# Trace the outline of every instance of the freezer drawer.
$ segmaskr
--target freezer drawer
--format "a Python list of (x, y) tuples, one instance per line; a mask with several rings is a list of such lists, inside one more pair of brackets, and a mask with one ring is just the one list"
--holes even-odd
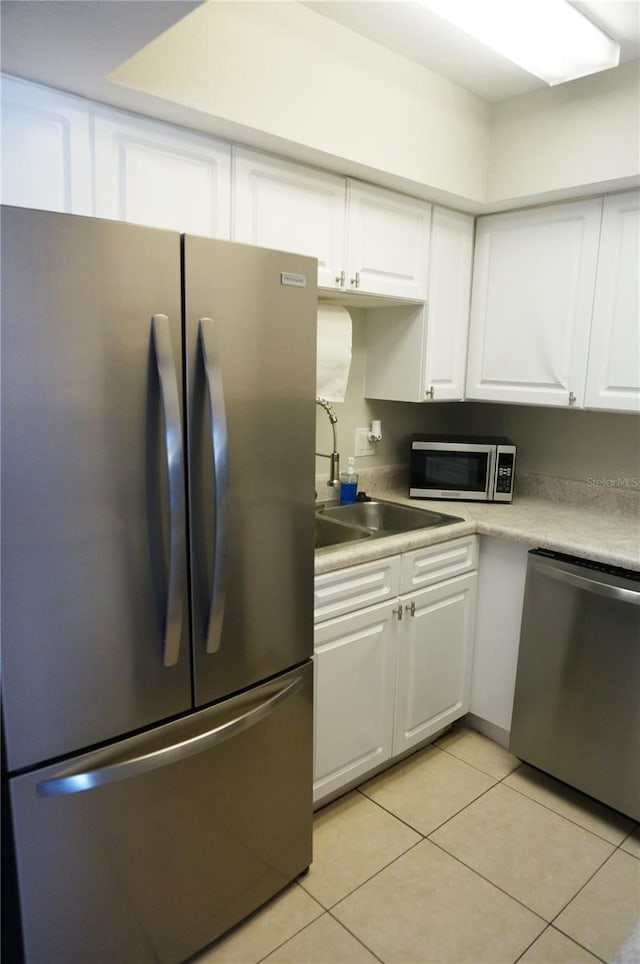
[(312, 663), (192, 716), (62, 764), (16, 777), (9, 782), (16, 839), (20, 899), (27, 961), (42, 964), (180, 962), (246, 916), (306, 868), (311, 860), (312, 784)]

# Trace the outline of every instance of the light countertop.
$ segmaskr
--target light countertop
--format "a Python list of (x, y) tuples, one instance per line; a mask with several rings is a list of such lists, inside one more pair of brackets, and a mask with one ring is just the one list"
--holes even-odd
[(381, 479), (379, 485), (370, 484), (366, 491), (369, 496), (433, 510), (460, 517), (463, 521), (435, 529), (427, 529), (318, 550), (315, 556), (315, 573), (319, 574), (472, 534), (497, 537), (521, 543), (531, 548), (541, 547), (630, 569), (640, 570), (640, 498), (638, 492), (606, 493), (589, 491), (583, 483), (575, 483), (543, 477), (528, 477), (522, 484), (510, 504), (456, 502), (408, 499), (405, 486), (389, 485), (390, 480)]

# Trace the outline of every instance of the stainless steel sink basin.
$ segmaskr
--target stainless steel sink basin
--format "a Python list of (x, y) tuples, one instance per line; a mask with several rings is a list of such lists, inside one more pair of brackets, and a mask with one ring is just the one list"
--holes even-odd
[(348, 505), (327, 504), (316, 509), (316, 519), (323, 518), (366, 528), (375, 536), (384, 536), (422, 529), (449, 525), (463, 520), (458, 517), (426, 509), (416, 508), (382, 500), (373, 500), (366, 502), (358, 502)]
[(360, 526), (341, 522), (316, 512), (315, 521), (315, 549), (322, 549), (337, 545), (370, 538), (372, 534), (369, 530)]

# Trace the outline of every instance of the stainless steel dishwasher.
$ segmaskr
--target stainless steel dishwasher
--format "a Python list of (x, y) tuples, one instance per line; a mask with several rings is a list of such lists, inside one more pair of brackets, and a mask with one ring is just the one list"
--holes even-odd
[(536, 548), (529, 553), (511, 733), (510, 749), (516, 756), (635, 819), (640, 821), (640, 573)]

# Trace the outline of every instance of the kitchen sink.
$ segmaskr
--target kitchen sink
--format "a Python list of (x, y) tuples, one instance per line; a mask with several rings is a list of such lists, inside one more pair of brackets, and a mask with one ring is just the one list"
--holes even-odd
[(427, 509), (417, 508), (382, 500), (372, 500), (353, 503), (348, 505), (325, 504), (316, 509), (316, 518), (337, 521), (353, 526), (363, 527), (374, 536), (384, 536), (412, 531), (420, 529), (444, 526), (463, 521), (460, 517), (450, 515)]
[(353, 525), (330, 518), (323, 514), (316, 512), (315, 521), (315, 549), (322, 549), (337, 545), (370, 538), (372, 534), (369, 530), (358, 525)]

